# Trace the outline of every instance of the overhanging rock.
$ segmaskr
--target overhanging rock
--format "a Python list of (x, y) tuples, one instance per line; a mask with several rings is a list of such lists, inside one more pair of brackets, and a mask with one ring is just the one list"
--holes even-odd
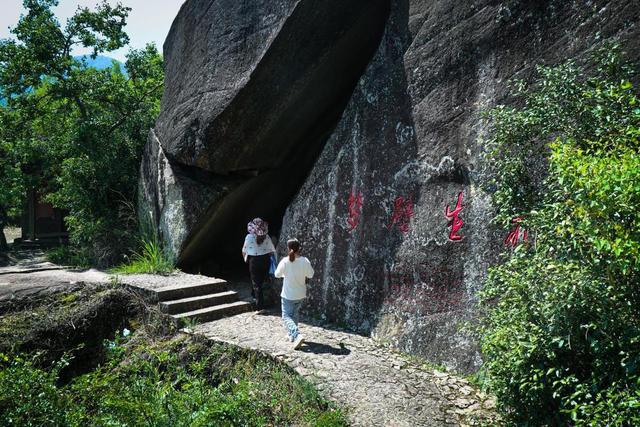
[[(388, 13), (388, 0), (322, 0), (215, 1), (191, 0), (184, 4), (174, 22), (164, 46), (166, 66), (165, 89), (160, 116), (154, 131), (166, 161), (173, 169), (180, 168), (188, 179), (189, 193), (197, 197), (194, 203), (183, 199), (181, 208), (170, 208), (168, 212), (178, 211), (186, 218), (168, 221), (183, 227), (164, 227), (164, 231), (182, 269), (207, 271), (217, 263), (239, 259), (238, 248), (241, 244), (246, 222), (254, 216), (270, 217), (273, 230), (278, 231), (284, 210), (304, 179), (338, 120), (355, 85), (378, 45)], [(211, 182), (228, 184), (223, 192), (209, 188)], [(142, 174), (142, 181), (153, 181), (146, 168)], [(166, 224), (161, 212), (156, 224)], [(174, 185), (181, 187), (179, 178)], [(147, 147), (148, 154), (155, 149)]]

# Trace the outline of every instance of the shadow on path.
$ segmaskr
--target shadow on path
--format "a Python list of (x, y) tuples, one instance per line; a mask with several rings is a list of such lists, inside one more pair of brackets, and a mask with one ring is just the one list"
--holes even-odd
[(307, 353), (321, 354), (342, 355), (347, 355), (352, 352), (343, 343), (339, 343), (339, 347), (334, 347), (328, 344), (320, 343), (309, 341), (305, 341), (303, 346), (298, 350)]
[(481, 394), (468, 381), (448, 373), (438, 372), (423, 363), (381, 346), (369, 337), (312, 325), (302, 320), (299, 325), (302, 333), (308, 340), (296, 351), (286, 336), (281, 317), (272, 314), (258, 315), (253, 311), (197, 325), (194, 332), (216, 341), (266, 353), (288, 365), (304, 378), (310, 381), (321, 391), (322, 395), (347, 409), (350, 425), (361, 427), (382, 426), (427, 426), (442, 427), (456, 425), (479, 425), (469, 421), (473, 418), (493, 426), (491, 409), (496, 402), (489, 402), (489, 397)]

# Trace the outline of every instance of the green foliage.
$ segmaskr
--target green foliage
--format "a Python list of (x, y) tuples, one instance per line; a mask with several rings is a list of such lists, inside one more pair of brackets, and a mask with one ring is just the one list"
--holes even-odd
[(481, 346), (486, 359), (483, 375), (509, 420), (521, 424), (636, 425), (640, 423), (640, 224), (637, 212), (640, 204), (640, 102), (631, 82), (631, 69), (623, 63), (616, 49), (611, 48), (597, 55), (592, 77), (582, 78), (580, 70), (571, 62), (554, 68), (539, 68), (539, 77), (532, 86), (519, 85), (520, 107), (499, 107), (490, 113), (493, 123), (490, 157), (496, 166), (494, 202), (502, 209), (496, 220), (506, 225), (513, 216), (524, 215), (524, 224), (535, 237), (534, 244), (523, 244), (505, 255), (505, 261), (491, 270), (481, 298), (487, 314), (482, 330)]
[(50, 249), (46, 251), (46, 257), (51, 262), (60, 265), (81, 268), (88, 268), (91, 264), (91, 259), (84, 249), (72, 248), (65, 245), (61, 245)]
[(70, 396), (59, 392), (56, 382), (60, 371), (67, 363), (62, 360), (53, 366), (47, 371), (35, 367), (33, 362), (35, 358), (15, 357), (0, 353), (0, 423), (5, 426), (43, 426), (47, 425), (56, 426), (69, 425), (71, 420), (65, 409), (71, 402)]
[(8, 157), (0, 157), (0, 186), (10, 191), (0, 197), (0, 207), (14, 213), (20, 210), (20, 202), (26, 188), (41, 188), (54, 205), (68, 211), (67, 223), (73, 248), (98, 265), (110, 265), (122, 260), (122, 255), (135, 244), (135, 200), (139, 162), (148, 131), (158, 113), (163, 84), (162, 59), (153, 45), (128, 52), (125, 75), (116, 63), (111, 69), (98, 70), (87, 66), (86, 62), (73, 58), (71, 51), (75, 45), (93, 48), (93, 55), (123, 47), (129, 39), (123, 29), (130, 9), (119, 5), (112, 7), (105, 1), (92, 10), (81, 8), (61, 27), (50, 9), (58, 3), (50, 0), (28, 0), (24, 2), (27, 12), (12, 31), (16, 39), (0, 40), (0, 96), (7, 100), (7, 105), (0, 108), (0, 151)]
[[(60, 292), (35, 299), (25, 298), (1, 307), (0, 326), (0, 425), (69, 426), (101, 425), (212, 426), (260, 425), (346, 426), (345, 416), (322, 398), (314, 387), (285, 365), (255, 352), (211, 342), (196, 336), (171, 338), (175, 329), (165, 316), (157, 317), (157, 310), (140, 310), (129, 305), (136, 295), (114, 285), (87, 285), (74, 292)], [(16, 353), (39, 351), (35, 357)]]
[(69, 384), (62, 386), (56, 384), (58, 369), (47, 371), (35, 368), (27, 358), (2, 356), (0, 379), (0, 421), (5, 425), (91, 425), (238, 426), (287, 425), (344, 426), (346, 422), (344, 415), (328, 405), (311, 385), (293, 372), (253, 353), (217, 345), (180, 340), (153, 345), (135, 341), (128, 348), (124, 346), (128, 339), (122, 337), (106, 344), (110, 349), (108, 362), (94, 371), (76, 378)]
[(140, 253), (135, 252), (130, 263), (120, 265), (112, 270), (114, 273), (127, 274), (154, 273), (152, 274), (169, 274), (176, 271), (172, 260), (158, 243), (154, 241), (148, 241), (144, 240), (141, 242), (142, 250)]
[(521, 107), (498, 106), (488, 113), (492, 125), (488, 156), (495, 169), (495, 175), (489, 187), (494, 191), (494, 202), (501, 208), (496, 219), (506, 227), (512, 218), (540, 208), (547, 193), (547, 185), (542, 185), (547, 173), (547, 160), (549, 156), (549, 143), (560, 135), (563, 143), (570, 139), (575, 147), (583, 150), (600, 148), (605, 149), (619, 138), (637, 138), (638, 104), (630, 81), (632, 74), (630, 67), (620, 60), (617, 47), (611, 45), (596, 52), (594, 76), (585, 80), (580, 69), (571, 61), (556, 67), (537, 67), (538, 79), (535, 85), (528, 85), (522, 81), (512, 82), (513, 97), (519, 100)]

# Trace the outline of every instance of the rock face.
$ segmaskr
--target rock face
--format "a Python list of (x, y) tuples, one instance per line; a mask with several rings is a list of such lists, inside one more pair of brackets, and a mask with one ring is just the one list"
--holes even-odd
[(570, 58), (583, 59), (594, 46), (618, 38), (633, 60), (640, 58), (640, 4), (635, 0), (565, 1), (453, 1), (449, 0), (331, 1), (238, 1), (188, 0), (178, 15), (165, 45), (167, 76), (162, 112), (148, 146), (142, 170), (141, 203), (185, 270), (214, 268), (208, 260), (227, 262), (225, 246), (237, 257), (245, 223), (255, 215), (270, 219), (281, 241), (296, 235), (316, 269), (306, 309), (308, 313), (376, 336), (404, 350), (469, 373), (482, 362), (473, 341), (459, 328), (463, 321), (474, 318), (474, 304), (486, 270), (503, 245), (507, 232), (493, 229), (489, 223), (496, 210), (480, 187), (484, 174), (481, 154), (486, 131), (480, 112), (506, 100), (508, 79), (529, 77), (535, 65), (555, 63)]
[[(271, 219), (273, 231), (278, 231), (284, 210), (300, 185), (339, 118), (354, 87), (378, 45), (388, 14), (388, 0), (353, 0), (346, 3), (340, 0), (280, 0), (236, 1), (191, 0), (185, 2), (173, 24), (164, 46), (166, 66), (165, 90), (160, 117), (147, 148), (142, 180), (151, 185), (142, 185), (143, 210), (150, 211), (165, 240), (169, 241), (180, 266), (186, 269), (211, 269), (210, 259), (215, 258), (218, 263), (241, 259), (238, 255), (247, 222), (258, 214)], [(162, 188), (162, 173), (151, 172), (178, 168), (180, 177), (171, 178), (177, 199), (172, 196), (163, 204), (160, 193), (152, 188)], [(178, 194), (186, 192), (194, 197), (194, 204)], [(166, 224), (182, 224), (170, 230)], [(156, 163), (153, 152), (161, 153)]]

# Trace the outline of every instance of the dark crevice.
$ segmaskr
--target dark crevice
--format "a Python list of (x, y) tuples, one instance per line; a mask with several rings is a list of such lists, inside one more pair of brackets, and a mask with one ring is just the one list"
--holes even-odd
[(222, 267), (244, 269), (240, 252), (248, 221), (258, 216), (270, 221), (270, 234), (279, 235), (285, 210), (305, 180), (337, 124), (359, 80), (379, 45), (389, 13), (389, 0), (328, 0), (324, 1), (302, 0), (289, 18), (245, 86), (226, 110), (205, 129), (207, 153), (204, 160), (197, 162), (209, 171), (193, 167), (181, 170), (201, 182), (226, 182), (235, 185), (227, 195), (210, 206), (189, 235), (178, 259), (178, 266), (185, 271), (219, 275)]
[(219, 174), (202, 169), (195, 166), (186, 165), (178, 163), (172, 163), (172, 169), (174, 174), (181, 177), (191, 179), (200, 183), (209, 185), (222, 184), (238, 184), (245, 180), (247, 176), (240, 173), (224, 174)]

